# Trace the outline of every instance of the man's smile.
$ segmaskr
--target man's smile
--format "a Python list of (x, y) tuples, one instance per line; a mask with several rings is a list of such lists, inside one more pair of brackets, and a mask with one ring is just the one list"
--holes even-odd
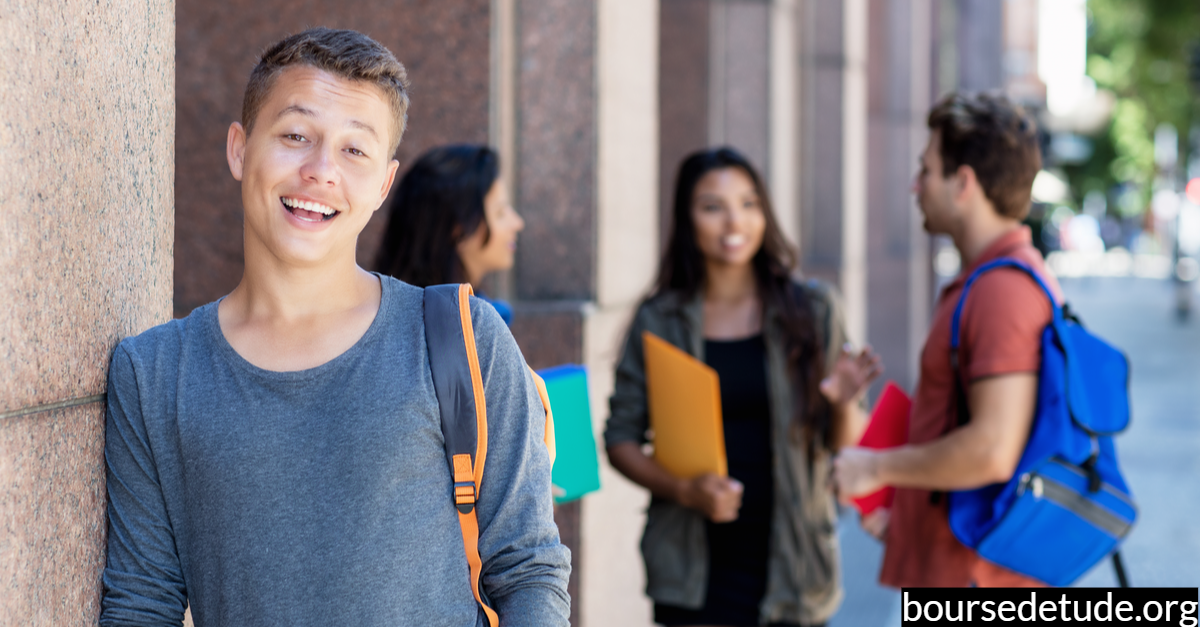
[(326, 205), (312, 201), (301, 200), (287, 197), (282, 197), (281, 201), (285, 208), (299, 219), (310, 222), (319, 222), (332, 219), (337, 216), (340, 212)]

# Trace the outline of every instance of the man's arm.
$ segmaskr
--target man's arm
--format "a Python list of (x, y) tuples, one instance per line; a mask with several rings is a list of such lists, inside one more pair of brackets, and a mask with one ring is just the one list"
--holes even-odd
[(489, 429), (487, 455), (477, 508), (480, 532), (479, 548), (483, 566), (481, 585), (505, 627), (569, 625), (570, 600), (566, 589), (570, 571), (570, 552), (560, 542), (553, 516), (550, 478), (551, 464), (544, 440), (546, 416), (534, 383), (514, 340), (493, 308), (472, 298), (472, 315), (484, 386)]
[(966, 490), (1009, 480), (1018, 464), (1028, 437), (1035, 409), (1038, 379), (1036, 373), (1018, 373), (979, 379), (968, 387), (968, 403), (971, 413), (971, 422), (932, 442), (879, 451), (859, 448), (844, 449), (835, 462), (835, 474), (840, 498), (844, 500), (870, 493), (885, 485), (934, 490)]
[(182, 623), (187, 600), (180, 562), (142, 415), (139, 390), (131, 357), (120, 345), (111, 360), (108, 383), (105, 452), (107, 468), (108, 517), (107, 564), (102, 576), (104, 589), (99, 623), (101, 627), (178, 625)]

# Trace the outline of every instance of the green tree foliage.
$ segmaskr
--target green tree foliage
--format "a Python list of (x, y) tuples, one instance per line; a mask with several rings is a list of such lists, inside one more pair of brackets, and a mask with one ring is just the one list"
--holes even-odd
[(1087, 0), (1090, 15), (1087, 71), (1099, 88), (1112, 91), (1118, 97), (1110, 125), (1093, 138), (1096, 151), (1088, 163), (1066, 169), (1077, 198), (1094, 189), (1109, 192), (1122, 183), (1137, 190), (1138, 199), (1126, 197), (1119, 204), (1125, 214), (1140, 212), (1147, 204), (1156, 173), (1154, 157), (1154, 130), (1160, 123), (1171, 123), (1181, 132), (1180, 154), (1185, 155), (1188, 129), (1200, 121), (1200, 100), (1189, 82), (1189, 50), (1200, 38), (1200, 0)]

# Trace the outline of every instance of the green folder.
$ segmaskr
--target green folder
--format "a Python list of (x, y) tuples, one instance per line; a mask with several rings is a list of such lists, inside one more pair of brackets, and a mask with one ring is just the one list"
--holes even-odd
[(545, 382), (553, 415), (556, 449), (556, 457), (552, 472), (552, 479), (555, 501), (560, 504), (575, 500), (600, 488), (598, 453), (592, 425), (586, 371), (584, 367), (576, 365), (562, 365), (537, 372)]

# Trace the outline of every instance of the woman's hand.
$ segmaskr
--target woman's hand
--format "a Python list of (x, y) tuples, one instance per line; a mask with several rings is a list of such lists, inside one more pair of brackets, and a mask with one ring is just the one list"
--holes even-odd
[(684, 482), (676, 500), (680, 505), (699, 511), (715, 523), (731, 522), (737, 519), (743, 491), (743, 485), (735, 479), (707, 473)]
[(851, 345), (847, 344), (842, 347), (838, 358), (831, 372), (820, 384), (820, 392), (835, 407), (857, 403), (866, 391), (872, 381), (882, 373), (883, 369), (881, 359), (869, 345), (856, 354), (852, 351)]
[(607, 448), (610, 462), (621, 473), (636, 483), (649, 489), (655, 496), (673, 501), (680, 505), (697, 511), (715, 522), (729, 522), (737, 519), (744, 486), (735, 479), (717, 476), (710, 473), (690, 479), (680, 479), (670, 474), (643, 451), (640, 445), (634, 442), (622, 442)]

